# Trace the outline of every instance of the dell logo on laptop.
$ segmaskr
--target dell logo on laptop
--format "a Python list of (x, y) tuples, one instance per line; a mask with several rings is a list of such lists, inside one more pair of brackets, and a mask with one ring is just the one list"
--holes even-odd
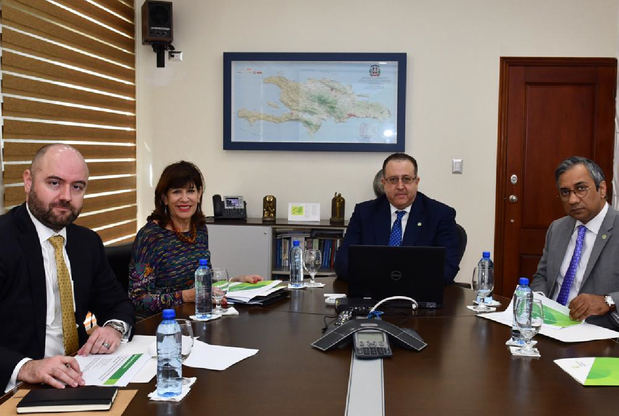
[(392, 272), (391, 270), (390, 276), (391, 280), (395, 281), (399, 281), (402, 277), (402, 272), (398, 270), (393, 270)]

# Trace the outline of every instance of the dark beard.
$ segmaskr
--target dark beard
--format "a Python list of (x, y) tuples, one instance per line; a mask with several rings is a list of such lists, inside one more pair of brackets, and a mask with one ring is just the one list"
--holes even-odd
[[(57, 232), (58, 231), (70, 224), (77, 218), (81, 210), (76, 210), (67, 202), (59, 202), (51, 204), (47, 207), (45, 206), (43, 202), (39, 200), (33, 186), (28, 195), (28, 207), (33, 216), (39, 220), (44, 225)], [(55, 215), (52, 210), (55, 207), (61, 207), (70, 209), (71, 214), (64, 218), (59, 217)]]

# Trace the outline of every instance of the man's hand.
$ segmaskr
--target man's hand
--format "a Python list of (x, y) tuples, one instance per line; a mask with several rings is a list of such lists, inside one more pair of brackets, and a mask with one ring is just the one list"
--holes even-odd
[(604, 315), (608, 313), (610, 309), (604, 300), (604, 296), (600, 295), (584, 294), (580, 294), (571, 301), (568, 306), (570, 310), (570, 318), (574, 320), (582, 321), (593, 315)]
[(17, 376), (17, 380), (26, 382), (32, 384), (44, 383), (56, 388), (65, 388), (66, 385), (73, 387), (84, 385), (85, 381), (82, 377), (82, 373), (75, 358), (66, 356), (55, 356), (53, 357), (27, 361), (21, 368)]
[(107, 354), (112, 353), (117, 349), (121, 342), (122, 336), (118, 331), (108, 326), (96, 328), (90, 336), (88, 340), (77, 352), (80, 355), (86, 356), (90, 354)]

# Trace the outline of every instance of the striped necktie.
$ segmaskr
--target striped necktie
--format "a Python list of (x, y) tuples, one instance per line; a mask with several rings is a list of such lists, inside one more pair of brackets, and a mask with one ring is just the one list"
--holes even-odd
[(389, 246), (400, 246), (402, 238), (402, 225), (401, 221), (406, 211), (396, 211), (397, 217), (393, 224), (389, 241)]
[(557, 298), (557, 302), (566, 306), (571, 286), (574, 280), (582, 252), (584, 237), (587, 230), (583, 224), (578, 227), (578, 234), (573, 254), (562, 284), (559, 294)]
[(76, 324), (73, 301), (73, 294), (72, 285), (68, 269), (64, 260), (63, 249), (64, 237), (57, 235), (49, 238), (50, 243), (54, 248), (57, 272), (57, 276), (62, 315), (62, 322), (64, 346), (66, 355), (72, 355), (76, 353), (79, 345)]

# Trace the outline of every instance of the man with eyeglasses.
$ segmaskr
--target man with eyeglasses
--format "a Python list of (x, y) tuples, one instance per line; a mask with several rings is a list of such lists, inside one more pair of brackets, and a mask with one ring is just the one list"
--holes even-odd
[(417, 161), (406, 153), (394, 153), (386, 158), (383, 164), (383, 173), (382, 182), (385, 194), (376, 199), (357, 204), (349, 222), (343, 242), (337, 252), (335, 266), (338, 279), (349, 280), (348, 267), (348, 246), (355, 245), (435, 246), (447, 248), (444, 272), (444, 284), (452, 283), (459, 269), (459, 236), (455, 221), (456, 212), (453, 208), (430, 198), (418, 191), (419, 178)]
[(615, 329), (619, 326), (619, 316), (616, 311), (616, 304), (619, 300), (619, 237), (612, 234), (619, 229), (619, 215), (606, 201), (607, 189), (604, 175), (600, 167), (593, 161), (582, 157), (574, 156), (561, 162), (555, 171), (555, 176), (560, 199), (567, 216), (554, 221), (547, 231), (545, 247), (531, 286), (533, 290), (542, 291), (549, 297), (569, 307), (571, 319), (584, 320), (599, 325)]

